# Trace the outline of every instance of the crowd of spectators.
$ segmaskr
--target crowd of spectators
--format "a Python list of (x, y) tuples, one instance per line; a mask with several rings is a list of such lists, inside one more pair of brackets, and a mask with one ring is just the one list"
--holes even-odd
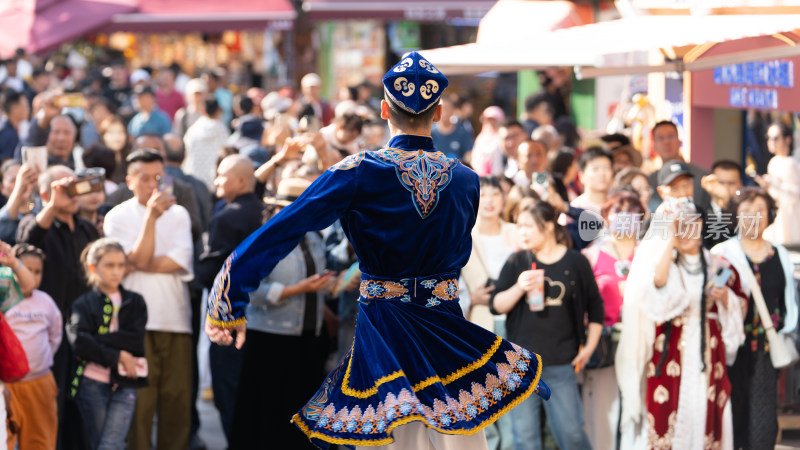
[[(204, 296), (231, 251), (274, 214), (297, 198), (314, 179), (345, 156), (381, 148), (390, 136), (375, 93), (367, 82), (344, 92), (333, 102), (321, 97), (322, 79), (315, 73), (304, 75), (297, 90), (228, 89), (224, 70), (207, 70), (190, 77), (177, 66), (130, 70), (121, 61), (110, 64), (93, 77), (82, 71), (59, 74), (37, 67), (25, 72), (25, 55), (5, 62), (5, 79), (0, 79), (2, 118), (0, 125), (0, 263), (13, 269), (20, 299), (3, 312), (25, 345), (32, 370), (24, 379), (6, 385), (12, 396), (4, 405), (11, 425), (0, 441), (26, 448), (95, 448), (104, 428), (86, 420), (86, 406), (69, 395), (79, 361), (93, 355), (115, 374), (117, 362), (135, 372), (130, 353), (113, 339), (94, 335), (91, 352), (76, 335), (88, 305), (75, 301), (103, 286), (90, 279), (103, 257), (87, 265), (80, 255), (99, 238), (110, 238), (123, 251), (125, 267), (120, 292), (140, 293), (146, 305), (146, 324), (140, 332), (149, 383), (137, 385), (126, 444), (132, 449), (204, 448), (198, 436), (198, 343), (202, 326)], [(676, 264), (695, 254), (694, 241), (711, 250), (745, 234), (763, 247), (741, 244), (752, 267), (789, 265), (781, 244), (796, 244), (800, 170), (792, 155), (791, 129), (779, 122), (768, 128), (767, 146), (775, 156), (764, 174), (748, 178), (737, 161), (717, 160), (710, 171), (683, 160), (678, 126), (665, 120), (651, 130), (660, 170), (642, 171), (642, 153), (623, 135), (607, 135), (595, 146), (584, 146), (559, 96), (548, 91), (529, 97), (518, 120), (496, 105), (481, 110), (473, 131), (471, 99), (456, 93), (441, 97), (442, 117), (431, 132), (437, 150), (468, 165), (482, 177), (472, 256), (459, 281), (464, 316), (542, 355), (543, 376), (553, 389), (553, 400), (544, 403), (532, 397), (486, 431), (490, 449), (537, 449), (554, 443), (560, 448), (616, 448), (618, 433), (647, 413), (644, 400), (631, 408), (622, 380), (643, 380), (646, 368), (600, 353), (599, 346), (635, 328), (628, 325), (626, 281), (641, 259), (641, 242), (675, 201), (690, 198), (703, 230), (698, 239), (672, 243)], [(230, 448), (251, 448), (270, 436), (294, 449), (309, 445), (288, 419), (315, 392), (332, 361), (343, 356), (352, 341), (359, 277), (357, 261), (339, 225), (308, 235), (253, 292), (248, 310), (248, 340), (243, 350), (211, 345), (209, 357), (213, 397)], [(725, 341), (741, 344), (732, 394), (736, 446), (755, 448), (776, 443), (775, 390), (753, 392), (752, 376), (776, 385), (751, 299), (743, 298), (743, 322), (750, 325), (746, 339)], [(766, 289), (782, 331), (793, 331), (797, 318), (790, 289)], [(538, 276), (538, 269), (546, 281), (543, 311), (532, 310), (523, 298)], [(756, 209), (764, 204), (764, 223), (744, 234), (741, 212)], [(638, 299), (656, 323), (669, 322), (676, 314)], [(678, 288), (664, 274), (671, 260), (667, 257), (652, 292)], [(83, 193), (77, 183), (88, 180), (93, 187)], [(786, 287), (793, 279), (769, 280)], [(770, 411), (755, 420), (751, 411)], [(282, 360), (280, 372), (270, 366)]]

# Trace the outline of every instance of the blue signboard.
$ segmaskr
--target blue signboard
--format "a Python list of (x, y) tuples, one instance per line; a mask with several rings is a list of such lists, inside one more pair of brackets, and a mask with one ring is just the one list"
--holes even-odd
[(794, 84), (794, 65), (793, 61), (773, 60), (761, 62), (751, 62), (714, 67), (713, 72), (713, 83), (719, 85), (730, 85), (728, 100), (728, 106), (742, 108), (778, 109), (778, 93), (777, 88), (792, 88)]
[(771, 87), (790, 88), (794, 86), (793, 73), (793, 62), (789, 61), (773, 60), (764, 62), (750, 62), (738, 64), (734, 64), (716, 67), (713, 70), (713, 79), (715, 84), (722, 85), (733, 85), (753, 87)]

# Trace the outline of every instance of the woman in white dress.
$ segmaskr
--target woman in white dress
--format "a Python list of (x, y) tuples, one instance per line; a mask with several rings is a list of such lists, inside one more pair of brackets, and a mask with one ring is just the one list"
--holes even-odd
[(771, 226), (764, 231), (764, 238), (774, 243), (784, 245), (795, 245), (800, 244), (800, 229), (797, 225), (800, 220), (800, 165), (792, 156), (793, 145), (792, 130), (785, 123), (775, 122), (767, 130), (767, 146), (770, 153), (774, 155), (768, 165), (766, 175), (755, 177), (761, 187), (765, 188), (778, 204), (777, 216)]
[[(734, 448), (730, 401), (730, 383), (727, 377), (726, 365), (735, 355), (744, 338), (740, 303), (741, 293), (736, 272), (731, 268), (732, 274), (719, 288), (713, 283), (715, 268), (730, 265), (721, 258), (712, 260), (710, 254), (702, 248), (702, 223), (693, 204), (686, 199), (671, 201), (669, 236), (655, 256), (655, 262), (639, 273), (641, 321), (632, 327), (641, 330), (642, 337), (623, 332), (622, 339), (639, 339), (646, 342), (640, 392), (644, 395), (641, 411), (639, 448), (673, 449)], [(623, 331), (629, 319), (623, 313)], [(625, 302), (628, 302), (630, 292), (626, 290)]]

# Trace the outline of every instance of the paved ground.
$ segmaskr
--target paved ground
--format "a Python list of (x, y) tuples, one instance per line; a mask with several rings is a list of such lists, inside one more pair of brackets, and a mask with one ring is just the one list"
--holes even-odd
[(211, 401), (204, 401), (199, 399), (197, 404), (201, 422), (201, 427), (199, 431), (200, 436), (207, 445), (207, 450), (226, 450), (227, 443), (222, 429), (218, 412)]

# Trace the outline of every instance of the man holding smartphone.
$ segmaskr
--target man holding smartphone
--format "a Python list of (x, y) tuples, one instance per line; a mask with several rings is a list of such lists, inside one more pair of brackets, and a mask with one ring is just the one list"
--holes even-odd
[(104, 219), (104, 235), (118, 240), (127, 254), (129, 270), (123, 282), (124, 288), (140, 293), (144, 298), (148, 311), (145, 340), (145, 355), (148, 360), (151, 384), (138, 392), (129, 438), (129, 449), (150, 450), (153, 418), (158, 413), (157, 449), (186, 449), (189, 445), (191, 414), (192, 346), (191, 308), (187, 283), (193, 279), (193, 248), (189, 213), (175, 201), (175, 197), (164, 189), (164, 164), (162, 156), (154, 150), (137, 150), (127, 157), (127, 184), (134, 196), (111, 209)]
[[(50, 295), (59, 307), (64, 320), (70, 317), (70, 307), (75, 300), (89, 289), (80, 262), (80, 252), (91, 242), (99, 238), (99, 233), (93, 223), (79, 215), (77, 198), (69, 196), (68, 187), (75, 178), (74, 172), (63, 164), (47, 167), (39, 177), (39, 190), (43, 203), (42, 209), (36, 214), (27, 214), (20, 220), (17, 232), (17, 242), (31, 244), (43, 250), (46, 256), (42, 272), (42, 281), (39, 289)], [(75, 403), (65, 398), (64, 392), (68, 392), (68, 386), (73, 374), (71, 364), (74, 359), (71, 348), (65, 337), (55, 355), (52, 369), (59, 392), (58, 402), (59, 412), (59, 442), (61, 448), (79, 448), (83, 433), (82, 423)]]

